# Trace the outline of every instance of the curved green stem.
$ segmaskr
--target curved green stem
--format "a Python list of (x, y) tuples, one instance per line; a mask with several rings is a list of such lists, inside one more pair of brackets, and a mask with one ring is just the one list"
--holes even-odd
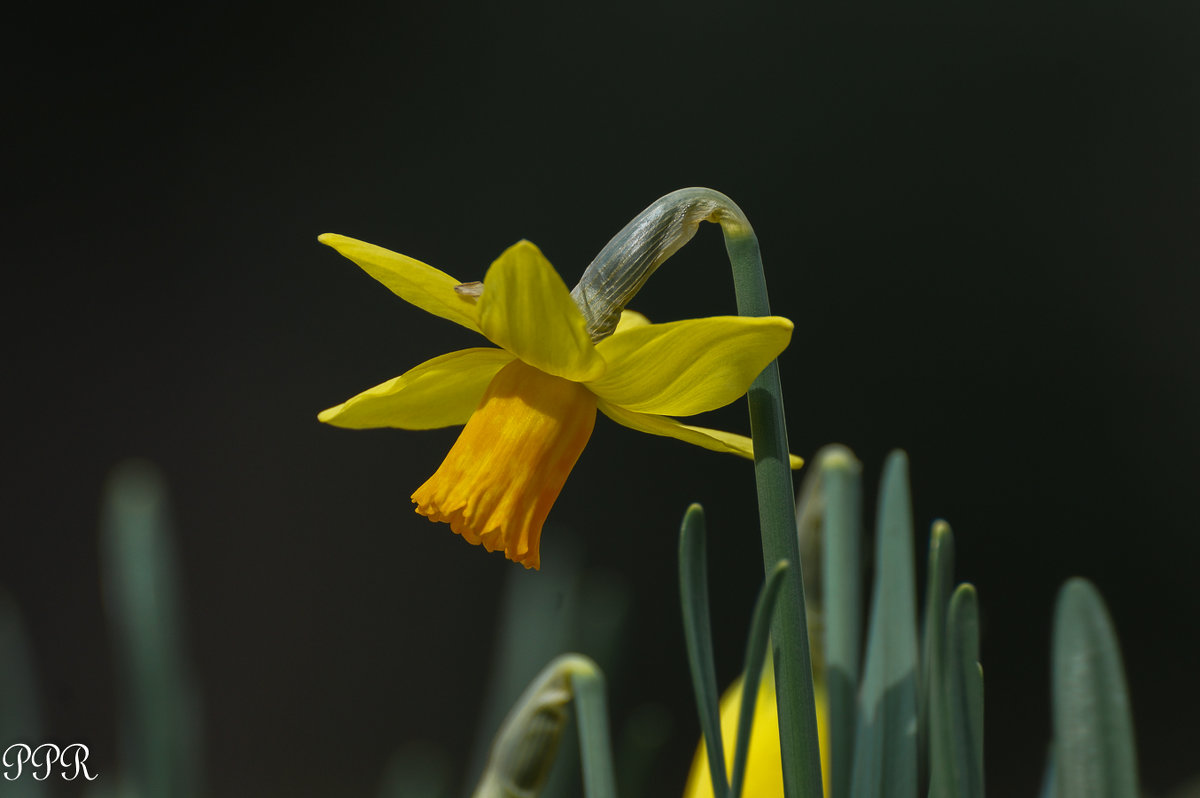
[[(748, 392), (765, 571), (769, 573), (781, 559), (795, 564), (794, 577), (785, 581), (772, 625), (772, 652), (776, 671), (784, 785), (787, 798), (823, 798), (812, 673), (791, 476), (778, 365), (773, 361), (757, 378)], [(692, 238), (702, 220), (721, 225), (731, 263), (739, 313), (746, 316), (770, 315), (765, 278), (757, 239), (746, 216), (730, 198), (710, 188), (684, 188), (660, 198), (627, 224), (605, 247), (585, 271), (571, 295), (585, 317), (593, 341), (611, 334), (625, 305), (665, 260)]]
[[(804, 608), (802, 568), (795, 567), (792, 579), (784, 580), (772, 627), (772, 642), (777, 681), (780, 734), (785, 794), (790, 798), (820, 798), (822, 794), (821, 769), (806, 613)], [(768, 572), (779, 560), (801, 563), (795, 520), (794, 498), (778, 363), (773, 361), (753, 383), (748, 393), (764, 565)], [(739, 314), (750, 316), (770, 315), (766, 285), (757, 238), (740, 210), (735, 216), (720, 218), (733, 271)]]

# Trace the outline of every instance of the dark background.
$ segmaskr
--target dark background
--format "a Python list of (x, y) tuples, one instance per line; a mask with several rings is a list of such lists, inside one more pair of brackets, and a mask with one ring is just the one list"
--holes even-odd
[[(1195, 492), (1200, 425), (1197, 214), (1200, 210), (1200, 13), (1184, 2), (1031, 11), (946, 8), (832, 11), (805, 4), (604, 4), (580, 9), (548, 3), (332, 8), (223, 4), (146, 14), (107, 9), (12, 19), (6, 44), (5, 456), (0, 582), (22, 609), (33, 647), (49, 734), (90, 744), (101, 773), (116, 767), (114, 672), (98, 585), (96, 531), (101, 485), (114, 463), (132, 454), (153, 459), (169, 479), (183, 566), (189, 649), (203, 693), (208, 792), (218, 796), (371, 794), (394, 748), (424, 738), (464, 768), (495, 638), (495, 608), (510, 564), (413, 515), (407, 496), (437, 467), (455, 432), (345, 432), (316, 424), (316, 412), (439, 353), (480, 343), (472, 334), (408, 306), (314, 239), (331, 230), (405, 252), (470, 281), (517, 238), (536, 241), (570, 284), (613, 233), (654, 198), (684, 185), (710, 185), (741, 203), (761, 238), (774, 310), (797, 324), (781, 363), (793, 451), (808, 456), (833, 440), (850, 445), (864, 462), (869, 518), (882, 460), (892, 446), (909, 451), (918, 528), (944, 516), (957, 530), (960, 578), (977, 584), (983, 608), (988, 783), (994, 795), (1033, 793), (1049, 732), (1048, 655), (1053, 595), (1066, 577), (1086, 574), (1103, 590), (1123, 640), (1146, 790), (1159, 795), (1193, 773), (1200, 707), (1196, 686)], [(675, 600), (676, 527), (688, 502), (709, 507), (720, 679), (734, 677), (760, 568), (751, 470), (745, 462), (630, 432), (603, 419), (552, 514), (544, 550), (579, 542), (588, 566), (626, 582), (636, 609), (627, 644), (639, 663), (611, 684), (614, 717), (654, 699), (675, 715), (674, 740), (655, 766), (656, 794), (679, 795), (697, 734)], [(635, 303), (656, 321), (733, 312), (733, 294), (718, 230), (706, 229), (666, 266)], [(700, 423), (747, 430), (742, 404)]]

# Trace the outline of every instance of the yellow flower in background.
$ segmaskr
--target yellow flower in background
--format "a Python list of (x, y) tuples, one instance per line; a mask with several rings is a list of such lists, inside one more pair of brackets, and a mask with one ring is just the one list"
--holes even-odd
[[(586, 332), (584, 319), (562, 280), (536, 246), (524, 240), (512, 246), (491, 265), (479, 290), (412, 258), (338, 234), (318, 237), (412, 305), (480, 333), (500, 348), (472, 348), (441, 355), (319, 414), (319, 420), (339, 427), (429, 429), (466, 424), (462, 433), (435, 474), (411, 495), (418, 513), (448, 525), (463, 538), (531, 568), (538, 568), (540, 530), (566, 479), (590, 437), (597, 410), (622, 425), (650, 434), (673, 437), (705, 448), (753, 458), (751, 441), (745, 436), (683, 424), (670, 416), (687, 416), (721, 407), (743, 395), (755, 377), (789, 344), (793, 324), (782, 317), (714, 317), (653, 325), (637, 314), (626, 313), (613, 335), (594, 344)], [(793, 469), (801, 465), (800, 457), (790, 457)]]
[[(743, 798), (784, 798), (776, 690), (772, 661), (767, 656), (756, 703), (742, 793)], [(743, 681), (740, 676), (722, 696), (720, 703), (720, 720), (723, 746), (727, 770), (727, 779), (731, 776), (738, 721), (741, 706)], [(816, 715), (825, 797), (830, 795), (828, 775), (830, 770), (829, 751), (828, 699), (823, 679), (814, 679)], [(684, 798), (714, 798), (706, 746), (702, 737), (695, 754), (684, 792)]]

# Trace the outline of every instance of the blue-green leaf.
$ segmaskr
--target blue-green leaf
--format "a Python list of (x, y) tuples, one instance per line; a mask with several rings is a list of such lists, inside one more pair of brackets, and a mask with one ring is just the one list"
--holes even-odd
[(1057, 772), (1053, 747), (1052, 745), (1048, 748), (1047, 757), (1040, 794), (1040, 798), (1057, 798)]
[(727, 798), (729, 787), (722, 743), (708, 596), (704, 514), (700, 505), (694, 503), (686, 511), (681, 528), (679, 558), (681, 602), (688, 659), (702, 732), (704, 736), (715, 798)]
[(922, 644), (922, 673), (919, 720), (921, 750), (928, 753), (920, 759), (929, 763), (929, 798), (948, 798), (953, 795), (954, 774), (951, 708), (947, 701), (948, 661), (946, 626), (954, 564), (954, 539), (950, 526), (943, 521), (936, 521), (931, 529)]
[(983, 748), (983, 679), (979, 661), (979, 640), (977, 598), (973, 587), (967, 583), (958, 587), (951, 598), (947, 622), (945, 667), (947, 671), (946, 702), (951, 722), (949, 739), (952, 745), (953, 778), (951, 795), (961, 798), (984, 798)]
[(1133, 727), (1123, 666), (1115, 631), (1103, 601), (1095, 587), (1086, 579), (1076, 578), (1068, 581), (1060, 591), (1055, 612), (1052, 648), (1052, 674), (1055, 768), (1058, 798), (1136, 798), (1139, 793)]
[(838, 447), (819, 459), (824, 499), (822, 535), (825, 676), (827, 689), (831, 771), (827, 776), (832, 798), (849, 798), (852, 773), (856, 717), (856, 697), (860, 672), (862, 627), (861, 480), (861, 464), (847, 448)]
[[(18, 609), (7, 593), (0, 589), (0, 750), (7, 752), (9, 746), (20, 742), (35, 748), (42, 742), (43, 729), (37, 697), (38, 693), (28, 643)], [(45, 782), (33, 777), (29, 770), (22, 776), (6, 766), (4, 775), (10, 779), (3, 782), (6, 798), (39, 798), (46, 794)], [(95, 775), (94, 765), (89, 765), (89, 773)], [(16, 760), (14, 751), (14, 759), (6, 761), (5, 766)]]
[(603, 675), (597, 667), (588, 669), (578, 669), (571, 674), (576, 710), (585, 798), (616, 798), (615, 776), (607, 711), (606, 691)]
[(107, 486), (101, 537), (104, 592), (114, 640), (123, 697), (122, 726), (124, 771), (137, 795), (189, 796), (200, 793), (198, 700), (183, 652), (182, 616), (173, 541), (168, 525), (166, 491), (162, 478), (154, 467), (145, 462), (128, 462), (115, 471)]
[(852, 794), (856, 798), (917, 798), (917, 664), (916, 598), (913, 553), (913, 535), (906, 454), (896, 451), (889, 456), (882, 481), (876, 548), (876, 572), (863, 682), (860, 693), (859, 722), (856, 739)]

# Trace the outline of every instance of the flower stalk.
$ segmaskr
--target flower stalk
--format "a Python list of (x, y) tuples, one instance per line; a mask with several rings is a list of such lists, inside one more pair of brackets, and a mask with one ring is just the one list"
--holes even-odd
[[(793, 569), (793, 578), (784, 580), (772, 626), (772, 653), (776, 666), (779, 722), (785, 795), (789, 798), (821, 798), (823, 791), (807, 619), (804, 605), (802, 567)], [(794, 491), (788, 461), (788, 448), (778, 363), (773, 360), (753, 382), (748, 393), (763, 554), (764, 570), (769, 571), (780, 559), (801, 564), (795, 521)], [(733, 271), (739, 314), (750, 316), (769, 315), (769, 302), (758, 243), (752, 228), (735, 205), (736, 214), (723, 214), (720, 219)]]
[[(785, 791), (788, 798), (819, 798), (823, 795), (811, 660), (795, 516), (795, 509), (778, 364), (773, 360), (760, 372), (748, 391), (764, 568), (768, 574), (780, 560), (798, 564), (791, 579), (785, 579), (772, 625), (772, 652), (779, 688), (778, 705)], [(709, 188), (686, 188), (660, 198), (630, 222), (606, 246), (587, 269), (571, 295), (583, 312), (592, 340), (598, 340), (613, 331), (622, 309), (658, 266), (692, 238), (703, 220), (721, 225), (732, 268), (739, 315), (753, 317), (771, 315), (758, 240), (747, 217), (731, 199)]]

